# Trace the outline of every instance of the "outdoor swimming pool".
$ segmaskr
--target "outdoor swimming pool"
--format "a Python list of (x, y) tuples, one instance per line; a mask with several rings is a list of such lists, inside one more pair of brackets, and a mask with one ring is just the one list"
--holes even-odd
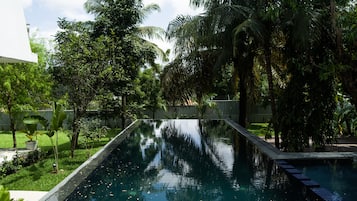
[(357, 179), (357, 164), (354, 164), (352, 160), (346, 160), (327, 160), (307, 161), (297, 162), (299, 161), (292, 162), (296, 168), (301, 170), (305, 175), (318, 182), (322, 186), (332, 191), (336, 196), (336, 201), (340, 200), (347, 201), (355, 201), (357, 197), (356, 185)]
[(153, 121), (146, 120), (141, 122), (108, 156), (85, 180), (81, 182), (78, 187), (64, 200), (153, 200), (157, 201), (172, 200), (239, 200), (246, 201), (250, 200), (299, 201), (304, 200), (298, 187), (291, 185), (287, 176), (270, 160), (262, 154), (234, 129), (223, 121), (175, 120)]

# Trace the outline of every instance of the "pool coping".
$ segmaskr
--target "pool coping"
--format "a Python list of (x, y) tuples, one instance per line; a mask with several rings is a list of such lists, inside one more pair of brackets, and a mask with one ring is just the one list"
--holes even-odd
[(123, 130), (100, 150), (81, 165), (63, 180), (52, 189), (44, 196), (39, 201), (62, 201), (66, 199), (76, 188), (79, 184), (83, 182), (88, 176), (101, 162), (105, 160), (110, 153), (116, 148), (118, 144), (122, 142), (128, 135), (134, 129), (138, 126), (141, 120), (136, 120)]
[(225, 121), (231, 126), (244, 136), (251, 142), (258, 147), (264, 153), (272, 159), (275, 160), (304, 160), (327, 159), (351, 159), (356, 161), (357, 159), (357, 152), (283, 152), (281, 151), (264, 140), (255, 135), (253, 135), (244, 128), (237, 123), (231, 120), (227, 119)]
[(283, 152), (278, 149), (259, 137), (250, 133), (244, 128), (237, 123), (231, 120), (227, 119), (225, 121), (231, 126), (244, 136), (252, 143), (259, 148), (261, 152), (265, 154), (270, 158), (275, 161), (279, 168), (285, 172), (291, 179), (299, 184), (302, 188), (302, 192), (312, 200), (325, 201), (332, 201), (336, 200), (336, 195), (329, 190), (323, 187), (318, 183), (302, 174), (302, 172), (291, 165), (285, 160), (318, 160), (333, 159), (337, 160), (344, 159), (350, 159), (357, 162), (357, 152), (301, 152), (291, 153)]

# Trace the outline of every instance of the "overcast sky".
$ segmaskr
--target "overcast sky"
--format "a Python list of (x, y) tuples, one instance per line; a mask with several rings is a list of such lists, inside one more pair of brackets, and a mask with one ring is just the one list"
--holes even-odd
[[(31, 30), (36, 33), (39, 37), (51, 38), (56, 32), (58, 30), (57, 23), (58, 18), (62, 18), (65, 17), (70, 20), (83, 21), (93, 19), (90, 15), (85, 12), (83, 5), (86, 0), (21, 0), (23, 5), (26, 21), (30, 26)], [(189, 6), (189, 0), (143, 0), (143, 4), (155, 3), (159, 5), (161, 9), (161, 12), (152, 14), (144, 21), (144, 26), (157, 26), (166, 29), (169, 22), (180, 14), (185, 14), (194, 15), (202, 11), (193, 8)], [(166, 42), (158, 41), (154, 41), (164, 50), (171, 48), (171, 45)]]

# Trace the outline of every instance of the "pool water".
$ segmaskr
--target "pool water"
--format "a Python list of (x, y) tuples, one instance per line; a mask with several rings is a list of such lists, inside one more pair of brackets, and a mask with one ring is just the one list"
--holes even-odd
[(357, 182), (357, 164), (354, 164), (352, 160), (326, 160), (322, 161), (309, 162), (303, 161), (304, 165), (298, 162), (295, 166), (303, 172), (307, 176), (316, 181), (323, 187), (328, 189), (336, 195), (336, 201), (340, 200), (347, 201), (353, 201), (357, 200), (357, 190), (356, 186)]
[(224, 201), (229, 200), (252, 201), (299, 201), (304, 200), (299, 190), (291, 185), (286, 175), (280, 171), (272, 161), (260, 153), (258, 149), (251, 145), (232, 128), (223, 121), (176, 120), (154, 121), (147, 120), (142, 122), (109, 156), (105, 161), (86, 178), (66, 200), (88, 200), (92, 201), (107, 200), (118, 200), (193, 201)]

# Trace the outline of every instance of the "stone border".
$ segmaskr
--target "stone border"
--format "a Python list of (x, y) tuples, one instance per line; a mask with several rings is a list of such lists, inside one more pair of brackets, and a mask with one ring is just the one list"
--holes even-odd
[(302, 187), (302, 191), (306, 197), (310, 198), (310, 200), (323, 201), (332, 201), (336, 200), (336, 196), (329, 190), (320, 186), (320, 184), (306, 176), (302, 174), (302, 172), (291, 165), (283, 159), (295, 160), (320, 159), (320, 160), (329, 159), (346, 159), (357, 160), (357, 152), (318, 152), (304, 153), (300, 152), (296, 153), (290, 153), (282, 152), (268, 143), (262, 139), (250, 133), (244, 128), (238, 124), (230, 120), (225, 121), (234, 128), (256, 146), (265, 154), (270, 158), (275, 161), (279, 168), (284, 171), (291, 180), (296, 183)]
[(43, 197), (39, 201), (62, 201), (66, 199), (76, 188), (80, 184), (93, 172), (98, 165), (102, 163), (113, 150), (138, 126), (141, 121), (140, 120), (136, 120), (122, 131), (114, 138), (100, 150), (86, 161), (68, 176), (61, 182), (57, 185)]
[(332, 201), (336, 200), (334, 194), (330, 191), (320, 186), (320, 184), (306, 176), (302, 174), (302, 172), (294, 167), (284, 160), (276, 160), (275, 162), (278, 166), (281, 169), (287, 174), (289, 178), (291, 178), (293, 182), (298, 183), (298, 185), (302, 186), (302, 191), (305, 197), (307, 197), (311, 199), (311, 200), (324, 201)]
[(301, 159), (305, 160), (310, 159), (351, 159), (357, 161), (357, 152), (282, 152), (264, 140), (254, 135), (249, 132), (244, 128), (235, 122), (231, 120), (225, 120), (226, 122), (234, 128), (251, 142), (255, 145), (259, 147), (260, 150), (272, 159), (275, 160), (294, 160)]

